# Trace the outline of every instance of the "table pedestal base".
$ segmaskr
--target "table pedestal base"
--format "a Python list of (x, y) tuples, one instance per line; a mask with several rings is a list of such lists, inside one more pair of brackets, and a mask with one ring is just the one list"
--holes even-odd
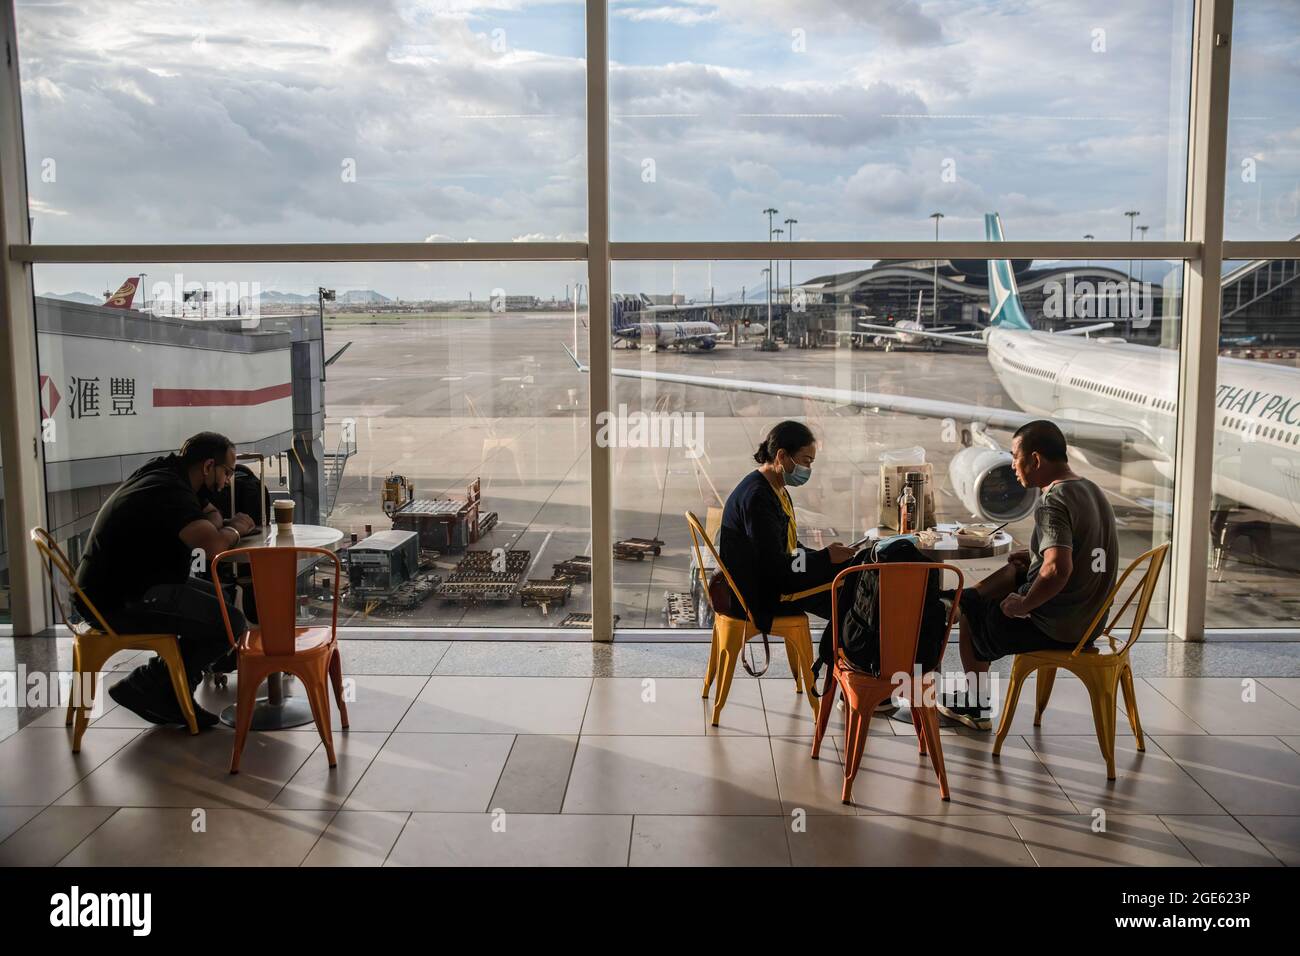
[[(250, 729), (256, 731), (282, 730), (315, 723), (309, 702), (304, 698), (291, 697), (284, 693), (284, 675), (277, 673), (268, 676), (268, 696), (256, 698)], [(229, 727), (236, 727), (237, 705), (230, 705), (221, 711), (220, 720)]]
[[(271, 703), (267, 697), (260, 697), (255, 704), (250, 729), (256, 731), (283, 730), (314, 723), (314, 719), (309, 703), (303, 698), (285, 697), (279, 705)], [(220, 718), (223, 723), (233, 728), (236, 724), (237, 705), (230, 705), (221, 712)]]

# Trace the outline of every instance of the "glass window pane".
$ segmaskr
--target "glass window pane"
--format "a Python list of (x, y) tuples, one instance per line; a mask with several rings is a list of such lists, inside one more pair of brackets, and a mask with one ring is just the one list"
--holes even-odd
[(1296, 146), (1300, 125), (1300, 110), (1296, 98), (1296, 37), (1300, 35), (1300, 7), (1288, 0), (1260, 0), (1234, 5), (1225, 207), (1225, 238), (1235, 240), (1286, 240), (1300, 236), (1300, 150)]
[[(1034, 10), (1015, 0), (973, 4), (719, 4), (675, 7), (639, 0), (612, 5), (610, 27), (611, 234), (618, 240), (756, 240), (793, 218), (795, 240), (928, 239), (936, 233), (932, 213), (943, 213), (940, 235), (949, 239), (984, 240), (983, 212), (994, 208), (1013, 221), (1011, 239), (1138, 239), (1137, 226), (1149, 226), (1148, 239), (1183, 238), (1192, 3), (1187, 0), (1111, 0)], [(771, 225), (762, 210), (780, 210)]]
[[(792, 492), (799, 539), (809, 550), (852, 541), (895, 519), (892, 503), (882, 503), (882, 482), (893, 462), (924, 462), (930, 472), (934, 522), (1009, 522), (1017, 547), (1029, 547), (1035, 501), (1015, 479), (1007, 454), (1015, 427), (1034, 418), (1053, 418), (1067, 431), (1071, 467), (1103, 488), (1117, 518), (1120, 554), (1087, 556), (1090, 568), (1118, 560), (1117, 568), (1170, 537), (1182, 263), (1157, 261), (1134, 264), (1130, 298), (1127, 262), (1006, 262), (1029, 328), (1021, 328), (1007, 306), (990, 330), (989, 264), (983, 261), (801, 262), (779, 264), (781, 280), (769, 306), (764, 262), (615, 263), (614, 398), (615, 538), (651, 541), (661, 552), (614, 562), (619, 627), (689, 626), (707, 619), (683, 513), (691, 510), (716, 533), (727, 497), (756, 466), (753, 455), (774, 424), (792, 418), (810, 426), (819, 443), (810, 481)], [(1162, 626), (1167, 614), (1167, 587), (1162, 580), (1147, 623)], [(1001, 556), (967, 563), (971, 584), (1004, 563)]]
[(1213, 426), (1214, 456), (1211, 565), (1208, 571), (1207, 627), (1294, 627), (1300, 620), (1300, 458), (1300, 298), (1297, 294), (1300, 261), (1292, 260), (1227, 262), (1223, 281), (1220, 353)]
[[(263, 454), (270, 497), (293, 499), (296, 523), (336, 528), (348, 558), (341, 621), (349, 625), (557, 627), (570, 614), (590, 614), (589, 580), (557, 580), (553, 565), (590, 554), (587, 380), (562, 348), (586, 325), (584, 263), (433, 263), (425, 264), (213, 264), (122, 266), (36, 266), (35, 280), (50, 528), (76, 562), (92, 523), (108, 495), (131, 473), (203, 429), (227, 434), (241, 451)], [(313, 615), (328, 613), (317, 574), (299, 582)], [(126, 272), (138, 273), (106, 305), (95, 290), (117, 288)], [(261, 521), (256, 491), (237, 507)]]
[(238, 0), (167, 0), (82, 6), (19, 2), (18, 19), (29, 189), (36, 242), (373, 241), (579, 239), (585, 234), (584, 21), (581, 4), (506, 6), (474, 3), (312, 4), (249, 3)]

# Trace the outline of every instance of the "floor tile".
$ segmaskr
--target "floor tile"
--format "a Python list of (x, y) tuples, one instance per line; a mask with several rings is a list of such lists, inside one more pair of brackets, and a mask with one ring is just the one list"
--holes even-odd
[[(782, 682), (763, 680), (760, 684), (769, 734), (782, 737), (810, 736), (815, 733), (815, 719), (805, 696), (794, 692), (792, 683), (788, 685)], [(842, 739), (844, 731), (844, 710), (832, 704), (833, 709), (827, 732)], [(894, 733), (887, 716), (879, 714), (870, 721), (868, 733), (872, 735), (890, 735)], [(836, 703), (840, 703), (841, 699), (837, 694)]]
[(139, 731), (89, 728), (84, 733), (80, 754), (71, 753), (71, 728), (40, 728), (28, 727), (0, 741), (0, 805), (49, 805), (138, 736)]
[(808, 816), (806, 832), (790, 832), (789, 841), (792, 860), (795, 866), (1033, 866), (1033, 860), (1008, 818), (1001, 815), (974, 815), (948, 818), (896, 816)]
[(1041, 817), (1013, 817), (1012, 822), (1040, 866), (1196, 866), (1198, 861), (1156, 815), (1112, 814), (1104, 816), (1104, 830), (1098, 832), (1093, 829), (1103, 819), (1090, 814)]
[(843, 738), (834, 739), (829, 736), (824, 739), (818, 760), (811, 759), (812, 737), (772, 737), (770, 742), (782, 808), (787, 819), (797, 812), (808, 814), (843, 814), (852, 815), (857, 812), (853, 805), (842, 803), (843, 768), (838, 747)]
[(595, 647), (595, 677), (693, 677), (701, 681), (706, 671), (709, 652), (707, 636), (702, 642), (681, 643), (617, 641), (611, 644), (600, 644)]
[(340, 811), (331, 821), (304, 861), (302, 866), (381, 866), (410, 816), (409, 812), (352, 811)]
[(1238, 817), (1239, 822), (1267, 849), (1284, 865), (1291, 867), (1300, 866), (1300, 815), (1276, 816), (1247, 816)]
[(0, 866), (54, 866), (92, 832), (114, 814), (118, 809), (111, 807), (48, 807), (0, 844)]
[(1161, 820), (1203, 866), (1279, 866), (1278, 860), (1262, 846), (1239, 821), (1229, 816), (1161, 816)]
[(337, 765), (331, 769), (323, 745), (317, 737), (317, 747), (272, 801), (271, 806), (278, 809), (302, 809), (337, 810), (342, 806), (347, 797), (365, 773), (388, 738), (388, 733), (335, 731), (333, 739)]
[(665, 816), (637, 815), (633, 823), (630, 864), (634, 866), (737, 866), (770, 867), (791, 865), (786, 833), (791, 821), (779, 817)]
[(564, 807), (564, 813), (733, 814), (777, 814), (781, 812), (770, 745), (767, 739), (741, 736), (584, 736), (580, 739)]
[(1300, 756), (1274, 737), (1239, 736), (1156, 737), (1156, 743), (1231, 814), (1288, 814), (1300, 811)]
[(452, 645), (451, 641), (430, 640), (401, 640), (365, 639), (349, 640), (340, 638), (340, 654), (344, 676), (359, 675), (429, 676)]
[(43, 806), (0, 806), (0, 842), (2, 842), (43, 810)]
[(1248, 689), (1243, 683), (1252, 678), (1153, 678), (1146, 679), (1156, 690), (1211, 734), (1300, 734), (1300, 710), (1274, 692), (1262, 680), (1254, 683), (1255, 700), (1249, 702), (1242, 700)]
[(398, 727), (401, 732), (534, 734), (572, 735), (579, 733), (592, 682), (590, 678), (484, 677), (432, 676)]
[(1280, 736), (1279, 739), (1289, 747), (1298, 753), (1300, 753), (1300, 736)]
[(1300, 708), (1300, 677), (1266, 677), (1260, 681), (1271, 691), (1281, 697), (1294, 707)]
[(75, 848), (62, 862), (62, 866), (226, 866), (255, 867), (296, 866), (303, 862), (329, 821), (332, 813), (320, 811), (268, 810), (212, 808), (199, 817), (185, 808), (123, 807)]
[(936, 773), (929, 756), (920, 755), (916, 737), (868, 738), (853, 792), (853, 801), (859, 813), (893, 815), (962, 815), (1000, 813), (1046, 813), (1069, 812), (1075, 809), (1033, 751), (1018, 737), (1008, 737), (999, 758), (992, 758), (990, 737), (986, 733), (977, 737), (943, 736), (942, 750), (950, 791), (950, 800), (941, 800)]
[(413, 813), (384, 865), (398, 866), (626, 866), (632, 821), (630, 816), (576, 815)]
[(517, 735), (490, 803), (491, 808), (514, 813), (557, 813), (561, 811), (578, 740), (577, 736), (558, 736), (535, 734)]
[[(712, 699), (701, 698), (702, 681), (692, 678), (602, 678), (594, 680), (582, 728), (583, 735), (704, 735), (710, 722)], [(758, 682), (737, 682), (733, 684), (724, 708), (719, 729), (734, 732), (749, 728), (750, 732), (766, 733)]]
[[(57, 801), (62, 805), (206, 808), (221, 807), (265, 808), (314, 753), (320, 740), (314, 735), (290, 731), (250, 733), (241, 759), (240, 773), (231, 775), (228, 768), (235, 734), (222, 726), (191, 736), (182, 728), (166, 727), (143, 732)], [(318, 760), (326, 762), (322, 751)]]
[(391, 735), (345, 803), (345, 810), (487, 811), (514, 740), (512, 735), (397, 733)]
[(1105, 764), (1095, 737), (1045, 737), (1035, 739), (1025, 738), (1078, 811), (1089, 814), (1097, 807), (1115, 813), (1160, 814), (1222, 814), (1224, 809), (1152, 739), (1146, 739), (1146, 752), (1137, 752), (1133, 738), (1116, 738), (1116, 780), (1107, 780)]

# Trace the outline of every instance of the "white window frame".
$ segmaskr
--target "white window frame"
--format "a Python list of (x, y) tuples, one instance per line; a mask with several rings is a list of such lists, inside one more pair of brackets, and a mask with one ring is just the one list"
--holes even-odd
[[(29, 240), (14, 4), (0, 1), (6, 56), (0, 89), (0, 241), (4, 254), (0, 272), (0, 429), (15, 634), (40, 633), (50, 622), (39, 568), (20, 530), (42, 523), (45, 507), (44, 477), (38, 439), (37, 376), (31, 269), (38, 263), (220, 262), (342, 262), (569, 261), (585, 263), (590, 285), (590, 385), (589, 402), (593, 640), (613, 640), (613, 488), (610, 450), (595, 442), (597, 416), (611, 407), (610, 272), (613, 261), (769, 260), (774, 247), (768, 242), (614, 242), (609, 235), (608, 50), (608, 0), (587, 0), (586, 11), (587, 242), (108, 244), (32, 245)], [(1180, 376), (1169, 630), (1181, 638), (1198, 641), (1204, 634), (1214, 406), (1220, 295), (1203, 294), (1204, 276), (1216, 282), (1223, 259), (1298, 258), (1294, 243), (1222, 240), (1232, 0), (1195, 0), (1185, 233), (1183, 241), (1126, 242), (1092, 241), (784, 242), (778, 257), (797, 260), (857, 260), (931, 258), (979, 258), (1184, 260), (1185, 266), (1179, 358)]]

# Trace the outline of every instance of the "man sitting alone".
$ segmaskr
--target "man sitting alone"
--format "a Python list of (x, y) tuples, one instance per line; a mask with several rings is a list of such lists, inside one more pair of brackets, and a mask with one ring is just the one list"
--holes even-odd
[[(960, 652), (963, 669), (981, 685), (991, 662), (1007, 655), (1047, 649), (1073, 649), (1103, 605), (1117, 577), (1118, 543), (1114, 513), (1105, 494), (1095, 483), (1074, 473), (1068, 464), (1066, 439), (1058, 426), (1049, 420), (1036, 420), (1023, 425), (1014, 435), (1011, 451), (1015, 473), (1021, 485), (1043, 489), (1035, 509), (1029, 550), (1010, 553), (1007, 564), (961, 595)], [(975, 730), (991, 730), (991, 715), (974, 696), (977, 689), (968, 685), (965, 704), (948, 697), (937, 704), (941, 713)], [(1102, 620), (1087, 639), (1094, 640), (1105, 624)]]
[[(91, 529), (77, 572), (77, 585), (119, 634), (146, 633), (177, 633), (191, 697), (202, 676), (203, 669), (230, 649), (219, 603), (227, 598), (204, 576), (189, 576), (198, 553), (205, 573), (215, 555), (237, 546), (242, 535), (254, 529), (253, 519), (240, 512), (227, 521), (211, 503), (202, 504), (198, 494), (215, 495), (224, 489), (235, 466), (235, 447), (228, 437), (205, 431), (188, 439), (179, 452), (151, 460), (123, 482), (102, 506)], [(185, 722), (164, 660), (155, 656), (107, 691), (114, 701), (154, 724)], [(247, 629), (243, 615), (226, 601), (232, 629), (238, 638)], [(199, 727), (213, 727), (219, 717), (193, 704)], [(95, 620), (85, 607), (77, 607), (86, 620)]]

